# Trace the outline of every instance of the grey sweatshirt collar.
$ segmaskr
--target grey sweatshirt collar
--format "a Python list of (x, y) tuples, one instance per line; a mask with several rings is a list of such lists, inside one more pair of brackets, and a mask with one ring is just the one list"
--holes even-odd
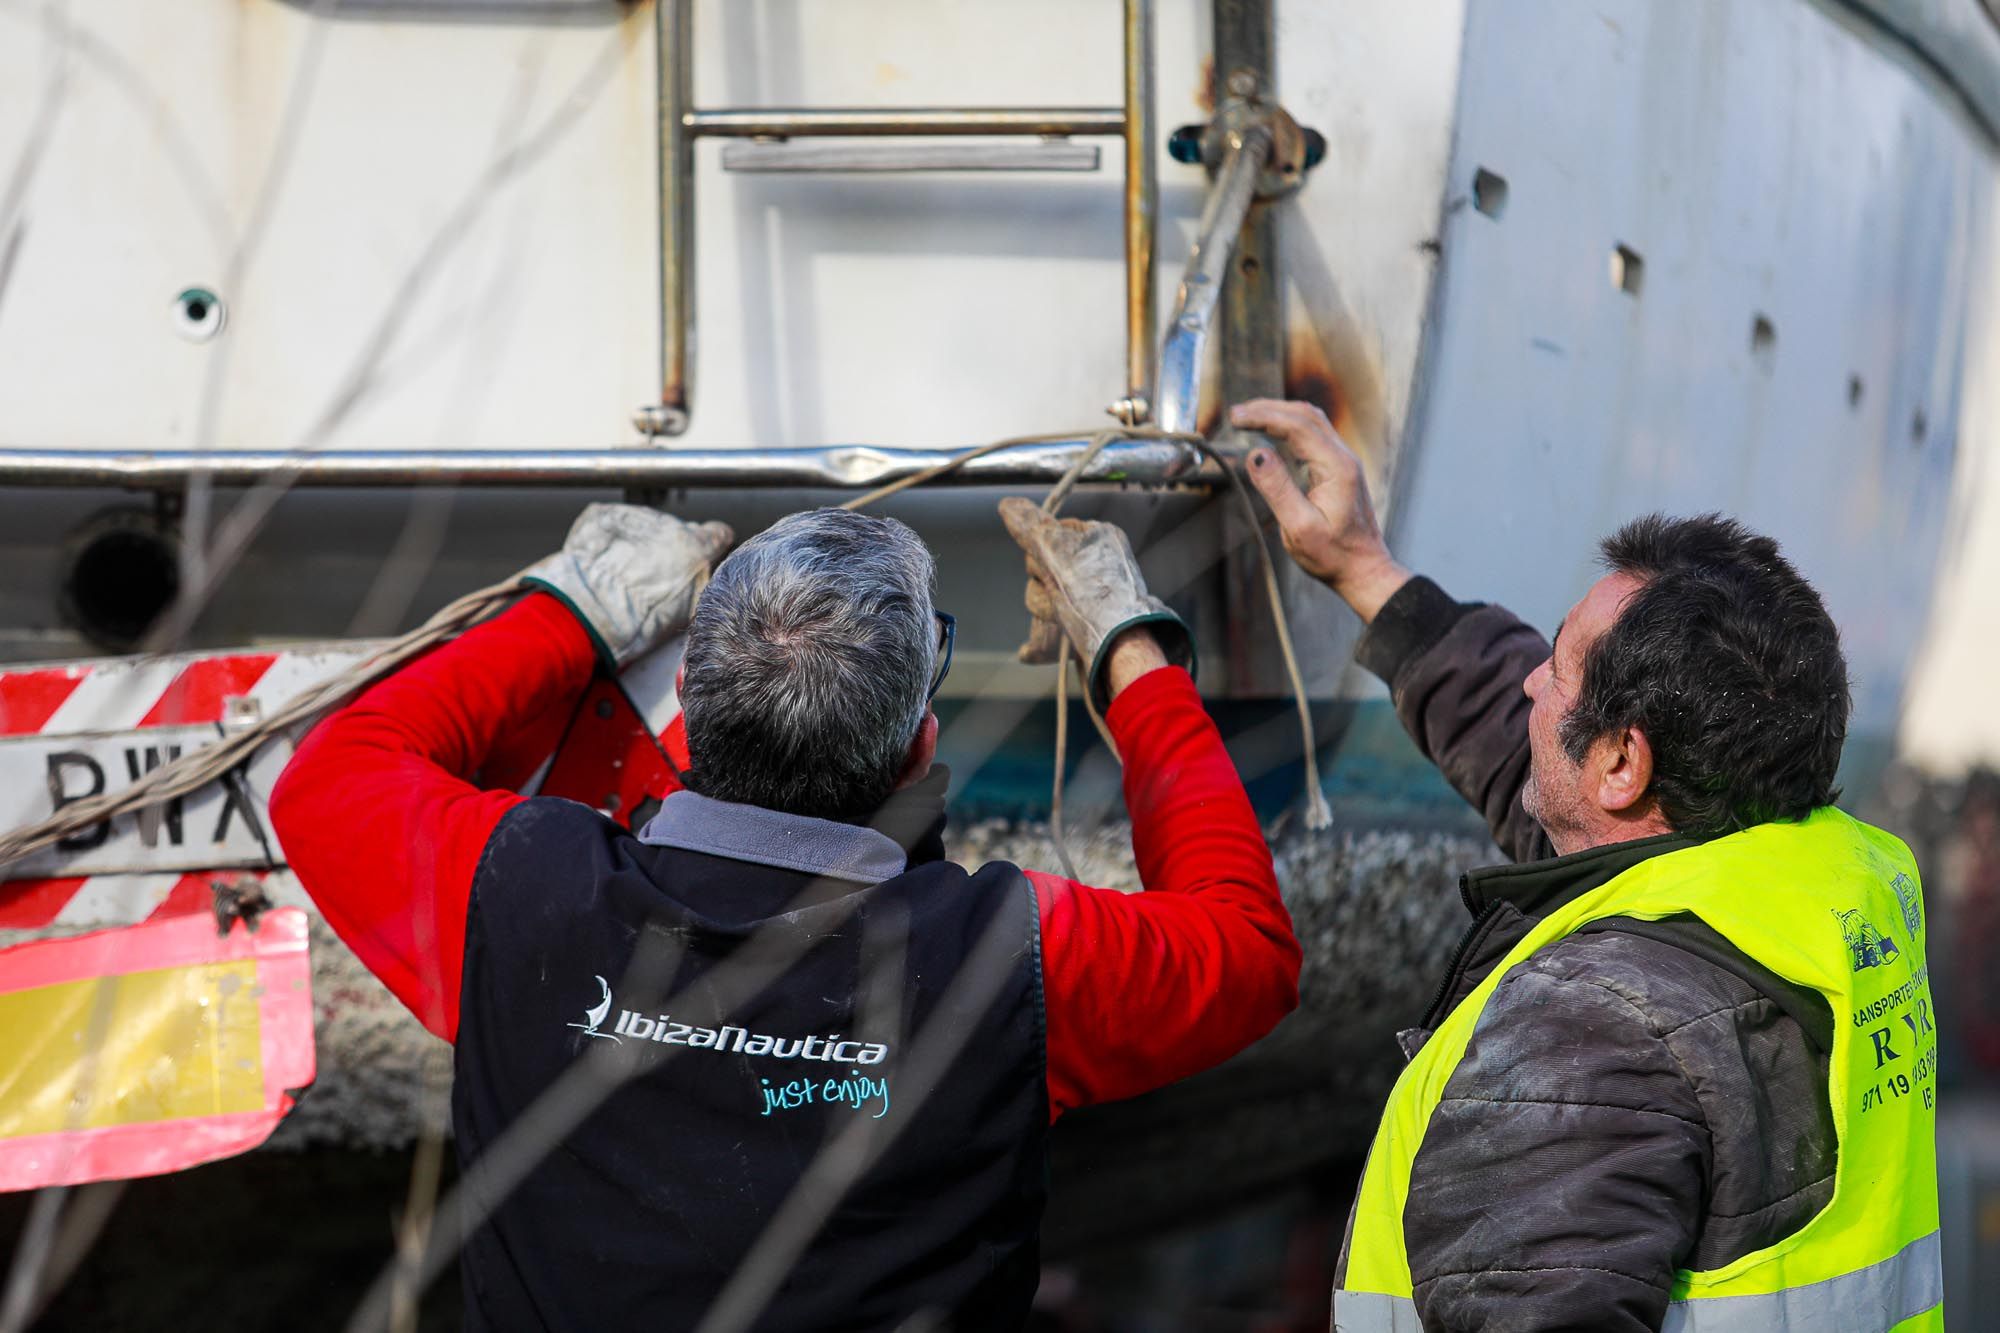
[(908, 865), (905, 851), (892, 839), (874, 829), (717, 800), (684, 790), (669, 794), (638, 836), (642, 843), (683, 849), (845, 881), (874, 885), (904, 872)]

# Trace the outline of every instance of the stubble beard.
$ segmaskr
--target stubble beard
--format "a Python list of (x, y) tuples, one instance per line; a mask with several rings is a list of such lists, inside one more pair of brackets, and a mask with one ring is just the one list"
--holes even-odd
[(1565, 765), (1569, 757), (1560, 751), (1550, 758), (1530, 749), (1528, 760), (1528, 779), (1520, 791), (1520, 807), (1540, 826), (1559, 856), (1590, 844), (1584, 832), (1589, 827), (1582, 815), (1582, 800), (1578, 794), (1578, 765)]
[[(1574, 782), (1565, 785), (1561, 780), (1565, 773), (1549, 774), (1547, 769), (1562, 762), (1568, 756), (1550, 757), (1531, 745), (1530, 773), (1521, 791), (1522, 808), (1544, 830), (1558, 854), (1562, 854), (1581, 827)], [(1547, 781), (1551, 775), (1558, 780)]]

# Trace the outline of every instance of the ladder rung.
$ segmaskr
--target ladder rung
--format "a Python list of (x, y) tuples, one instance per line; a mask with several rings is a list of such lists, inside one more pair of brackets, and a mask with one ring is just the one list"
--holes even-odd
[(920, 142), (778, 142), (751, 141), (726, 144), (720, 162), (725, 171), (763, 173), (857, 172), (876, 173), (956, 171), (981, 172), (1033, 171), (1094, 172), (1100, 165), (1100, 147), (1064, 141), (976, 143)]
[(777, 138), (902, 136), (915, 137), (1018, 135), (1053, 137), (1118, 136), (1124, 134), (1125, 116), (1121, 107), (1073, 107), (1069, 108), (757, 108), (691, 109), (683, 115), (684, 128), (697, 137)]

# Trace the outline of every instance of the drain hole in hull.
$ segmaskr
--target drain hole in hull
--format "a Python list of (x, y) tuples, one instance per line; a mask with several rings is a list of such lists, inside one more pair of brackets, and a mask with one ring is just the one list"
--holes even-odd
[(61, 617), (97, 645), (119, 653), (135, 648), (180, 592), (179, 550), (176, 535), (162, 527), (151, 511), (120, 508), (95, 515), (72, 533), (65, 546), (59, 595)]

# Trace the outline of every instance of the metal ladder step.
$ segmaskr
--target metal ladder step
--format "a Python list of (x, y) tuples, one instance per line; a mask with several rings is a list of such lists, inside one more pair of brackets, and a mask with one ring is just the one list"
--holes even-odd
[(1100, 167), (1100, 147), (1057, 139), (1016, 142), (905, 142), (900, 140), (803, 142), (759, 139), (725, 145), (720, 162), (724, 171), (752, 173), (888, 173), (956, 171), (983, 172), (1033, 171), (1094, 172)]

